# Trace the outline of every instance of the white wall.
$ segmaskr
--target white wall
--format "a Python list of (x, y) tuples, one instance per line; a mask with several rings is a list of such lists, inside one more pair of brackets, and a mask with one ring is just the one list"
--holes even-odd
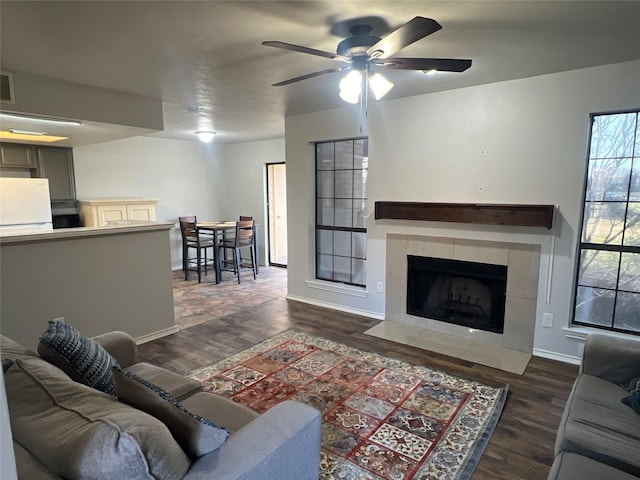
[[(206, 144), (148, 137), (137, 137), (129, 139), (74, 148), (74, 159), (77, 199), (127, 197), (153, 198), (158, 200), (158, 221), (176, 222), (179, 216), (195, 214), (199, 219), (237, 219), (239, 215), (252, 215), (260, 225), (260, 259), (263, 264), (266, 258), (265, 242), (267, 225), (265, 207), (266, 184), (265, 179), (265, 164), (284, 162), (284, 139), (279, 139), (227, 145)], [(181, 268), (181, 244), (179, 228), (175, 228), (171, 235), (172, 253), (172, 265), (174, 269)]]
[[(368, 123), (370, 146), (368, 189), (369, 203), (367, 296), (338, 293), (314, 287), (313, 236), (314, 215), (313, 152), (312, 142), (359, 136), (359, 120), (353, 107), (286, 118), (286, 143), (289, 232), (289, 296), (380, 317), (384, 315), (384, 294), (375, 293), (374, 283), (385, 280), (385, 239), (388, 232), (540, 244), (542, 253), (534, 349), (540, 354), (577, 357), (580, 346), (565, 337), (563, 328), (569, 325), (576, 243), (579, 225), (590, 113), (640, 108), (640, 61), (625, 63), (468, 88), (370, 104)], [(374, 202), (378, 200), (441, 202), (556, 204), (558, 209), (553, 229), (497, 227), (423, 222), (378, 221), (373, 220)], [(542, 312), (554, 313), (556, 322), (553, 329), (541, 328)]]
[[(224, 178), (219, 172), (219, 145), (144, 137), (128, 139), (74, 148), (74, 161), (77, 195), (78, 199), (126, 197), (138, 197), (158, 199), (158, 221), (178, 223), (178, 216), (195, 215), (202, 220), (224, 218), (225, 184)], [(171, 231), (172, 268), (181, 268), (181, 241), (179, 227)]]
[(271, 140), (225, 145), (221, 146), (220, 153), (219, 171), (225, 185), (225, 194), (222, 209), (222, 218), (231, 220), (238, 219), (239, 215), (251, 215), (259, 225), (259, 255), (260, 263), (264, 264), (266, 260), (267, 214), (265, 203), (266, 195), (266, 173), (265, 164), (271, 163), (285, 162), (284, 139)]

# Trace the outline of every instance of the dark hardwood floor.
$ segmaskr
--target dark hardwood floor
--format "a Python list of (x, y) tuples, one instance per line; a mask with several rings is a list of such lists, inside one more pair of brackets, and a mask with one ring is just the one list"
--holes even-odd
[[(440, 369), (449, 373), (495, 385), (509, 383), (509, 395), (501, 418), (473, 477), (474, 480), (531, 480), (546, 479), (553, 460), (553, 450), (556, 432), (565, 403), (578, 370), (575, 366), (536, 357), (532, 358), (524, 374), (520, 376), (462, 360), (365, 335), (364, 331), (376, 324), (377, 320), (306, 304), (285, 299), (286, 287), (275, 287), (287, 273), (274, 267), (261, 269), (261, 281), (254, 283), (251, 279), (234, 288), (235, 283), (232, 278), (225, 279), (224, 288), (211, 284), (204, 288), (193, 279), (186, 283), (181, 275), (174, 275), (176, 312), (194, 310), (198, 316), (209, 307), (216, 310), (224, 294), (224, 304), (231, 302), (230, 313), (222, 315), (210, 314), (211, 319), (200, 318), (201, 323), (189, 326), (172, 335), (141, 345), (140, 352), (143, 359), (181, 373), (186, 373), (240, 351), (287, 329), (292, 329), (320, 336), (361, 349)], [(254, 301), (246, 302), (247, 293)], [(239, 294), (234, 300), (234, 290)]]

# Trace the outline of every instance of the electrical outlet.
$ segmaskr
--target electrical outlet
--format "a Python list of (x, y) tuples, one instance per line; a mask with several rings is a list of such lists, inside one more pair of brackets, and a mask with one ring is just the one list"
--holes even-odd
[(550, 313), (544, 313), (543, 315), (542, 326), (548, 328), (553, 328), (554, 319), (554, 315)]
[(384, 286), (383, 282), (377, 282), (376, 287), (376, 291), (379, 293), (383, 293), (384, 291)]

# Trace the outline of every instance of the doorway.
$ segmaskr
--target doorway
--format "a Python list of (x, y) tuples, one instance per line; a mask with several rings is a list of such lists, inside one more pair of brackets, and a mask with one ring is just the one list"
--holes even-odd
[(287, 216), (286, 173), (286, 166), (283, 161), (282, 163), (273, 163), (267, 164), (267, 176), (268, 242), (268, 264), (276, 266), (287, 267)]

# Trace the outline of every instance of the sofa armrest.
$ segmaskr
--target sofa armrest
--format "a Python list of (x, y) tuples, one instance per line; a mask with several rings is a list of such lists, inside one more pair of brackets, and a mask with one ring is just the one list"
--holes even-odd
[(285, 401), (275, 406), (255, 419), (230, 437), (220, 449), (205, 455), (195, 461), (183, 480), (228, 480), (232, 479), (251, 480), (276, 479), (281, 480), (317, 480), (319, 473), (321, 434), (321, 419), (320, 412), (310, 406), (294, 401)]
[(583, 354), (583, 358), (580, 371), (586, 374), (598, 377), (614, 383), (622, 383), (636, 375), (640, 374), (640, 340), (596, 334), (592, 334), (587, 337)]
[(121, 367), (126, 368), (139, 362), (137, 345), (134, 339), (127, 333), (120, 331), (113, 331), (93, 337), (93, 339), (97, 342), (111, 355), (117, 360)]

